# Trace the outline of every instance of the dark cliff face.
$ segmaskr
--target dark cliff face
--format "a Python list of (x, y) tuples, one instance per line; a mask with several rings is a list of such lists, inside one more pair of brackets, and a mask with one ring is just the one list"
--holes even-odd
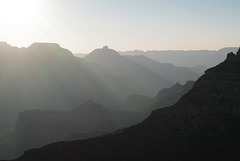
[(237, 51), (237, 55), (230, 53), (225, 61), (217, 66), (206, 71), (204, 75), (197, 80), (192, 89), (175, 104), (173, 106), (160, 109), (153, 112), (146, 120), (139, 124), (128, 128), (117, 131), (113, 134), (98, 138), (80, 141), (70, 142), (62, 142), (49, 145), (39, 149), (30, 150), (23, 155), (18, 161), (39, 160), (52, 161), (56, 160), (60, 161), (91, 160), (122, 160), (137, 161), (141, 160), (186, 161), (217, 161), (240, 160), (240, 140), (239, 138), (240, 132), (240, 55)]

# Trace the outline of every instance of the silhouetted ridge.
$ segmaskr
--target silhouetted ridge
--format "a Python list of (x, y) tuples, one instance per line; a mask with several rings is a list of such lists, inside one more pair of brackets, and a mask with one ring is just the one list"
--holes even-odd
[(173, 95), (171, 94), (175, 93), (179, 92), (185, 88), (189, 88), (189, 90), (191, 89), (194, 83), (194, 81), (187, 81), (185, 85), (181, 85), (181, 84), (177, 82), (175, 85), (169, 88), (163, 89), (158, 92), (158, 95)]
[(108, 46), (104, 46), (104, 47), (100, 49), (96, 49), (87, 55), (85, 58), (88, 58), (102, 56), (120, 56), (118, 52), (112, 49), (109, 49)]
[[(240, 66), (239, 62), (240, 60), (240, 56), (236, 55), (232, 52), (227, 55), (227, 59), (226, 60), (215, 67), (209, 69), (205, 71), (206, 74), (211, 73), (229, 73), (227, 74), (235, 73), (239, 73), (240, 71), (239, 72)], [(239, 52), (238, 50), (237, 55)]]
[(32, 44), (28, 47), (31, 48), (43, 48), (54, 47), (61, 48), (59, 44), (57, 43), (45, 43), (37, 42)]
[(1, 62), (2, 60), (5, 64), (7, 59), (11, 59), (11, 56), (16, 57), (18, 58), (19, 56), (19, 54), (22, 50), (17, 47), (14, 47), (5, 42), (0, 42), (0, 56), (6, 55), (5, 56), (1, 58), (0, 63), (1, 64), (3, 63)]

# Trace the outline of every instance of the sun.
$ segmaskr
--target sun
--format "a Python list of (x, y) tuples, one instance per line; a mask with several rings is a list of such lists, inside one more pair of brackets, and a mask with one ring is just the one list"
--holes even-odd
[(13, 24), (17, 25), (20, 24), (24, 24), (25, 22), (33, 20), (40, 13), (42, 2), (41, 0), (0, 0), (0, 25), (1, 23), (6, 24)]

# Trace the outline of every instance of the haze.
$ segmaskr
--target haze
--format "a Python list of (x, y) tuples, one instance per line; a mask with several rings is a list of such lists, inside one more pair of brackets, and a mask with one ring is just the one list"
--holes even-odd
[(118, 51), (132, 50), (136, 49), (143, 50), (160, 50), (167, 49), (178, 50), (207, 49), (214, 50), (229, 46), (239, 46), (240, 33), (239, 30), (240, 24), (239, 20), (240, 10), (238, 9), (240, 2), (236, 0), (223, 0), (215, 1), (201, 0), (203, 1), (175, 0), (170, 1), (164, 0), (124, 0), (120, 1), (106, 0), (69, 0), (65, 1), (61, 0), (53, 0), (49, 1), (45, 0), (0, 0), (0, 35), (1, 41), (5, 41), (12, 45), (20, 47), (26, 47), (35, 42), (56, 42), (75, 53), (88, 53), (97, 47), (108, 45)]
[(200, 1), (194, 0), (79, 0), (0, 0), (0, 160), (8, 161), (96, 161), (100, 160), (129, 161), (146, 161), (150, 160), (177, 161), (240, 161), (240, 53), (239, 10), (240, 2), (236, 0), (204, 0)]

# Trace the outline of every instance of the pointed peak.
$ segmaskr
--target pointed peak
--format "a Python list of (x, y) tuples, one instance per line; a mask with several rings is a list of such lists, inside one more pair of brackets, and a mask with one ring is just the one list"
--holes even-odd
[(109, 50), (108, 46), (107, 45), (102, 48), (104, 50)]
[(227, 60), (235, 59), (236, 55), (232, 52), (231, 52), (227, 54)]
[(178, 82), (173, 86), (180, 86), (182, 85)]
[(240, 62), (240, 47), (236, 53), (235, 55), (233, 52), (228, 53), (227, 56), (226, 60), (225, 61), (239, 62)]
[(112, 49), (109, 49), (108, 46), (104, 46), (103, 48), (96, 49), (90, 53), (84, 58), (88, 59), (95, 58), (99, 56), (108, 56), (106, 57), (113, 56), (120, 56), (118, 52)]

